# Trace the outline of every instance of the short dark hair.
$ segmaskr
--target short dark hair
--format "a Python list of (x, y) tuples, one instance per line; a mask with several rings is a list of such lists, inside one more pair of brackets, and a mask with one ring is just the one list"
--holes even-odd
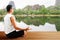
[(12, 7), (12, 5), (7, 5), (6, 9), (7, 11), (8, 13)]

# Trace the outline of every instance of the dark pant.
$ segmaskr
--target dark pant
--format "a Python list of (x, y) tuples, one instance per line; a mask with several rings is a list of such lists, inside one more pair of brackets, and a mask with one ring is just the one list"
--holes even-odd
[(22, 31), (14, 31), (8, 34), (5, 35), (9, 38), (13, 38), (22, 37), (24, 34), (24, 30), (20, 30)]

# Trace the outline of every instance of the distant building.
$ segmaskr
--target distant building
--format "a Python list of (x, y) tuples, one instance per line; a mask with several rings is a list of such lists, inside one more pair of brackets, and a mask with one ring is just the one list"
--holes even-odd
[(14, 9), (16, 8), (14, 2), (15, 1), (10, 1), (8, 5), (12, 5)]
[(56, 0), (56, 1), (55, 5), (58, 6), (60, 6), (60, 0)]

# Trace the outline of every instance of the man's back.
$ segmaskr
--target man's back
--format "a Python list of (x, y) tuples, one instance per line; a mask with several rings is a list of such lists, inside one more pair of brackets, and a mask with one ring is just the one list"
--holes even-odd
[(12, 24), (11, 25), (10, 17), (14, 15), (8, 14), (4, 17), (4, 23), (5, 27), (4, 28), (6, 34), (7, 34), (15, 30)]

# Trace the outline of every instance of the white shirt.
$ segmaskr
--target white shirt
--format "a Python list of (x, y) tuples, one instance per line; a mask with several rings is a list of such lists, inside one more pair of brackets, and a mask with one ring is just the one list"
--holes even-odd
[(6, 34), (8, 34), (13, 31), (15, 30), (10, 20), (10, 16), (11, 18), (13, 16), (15, 19), (14, 15), (10, 14), (6, 14), (4, 18), (4, 30)]

